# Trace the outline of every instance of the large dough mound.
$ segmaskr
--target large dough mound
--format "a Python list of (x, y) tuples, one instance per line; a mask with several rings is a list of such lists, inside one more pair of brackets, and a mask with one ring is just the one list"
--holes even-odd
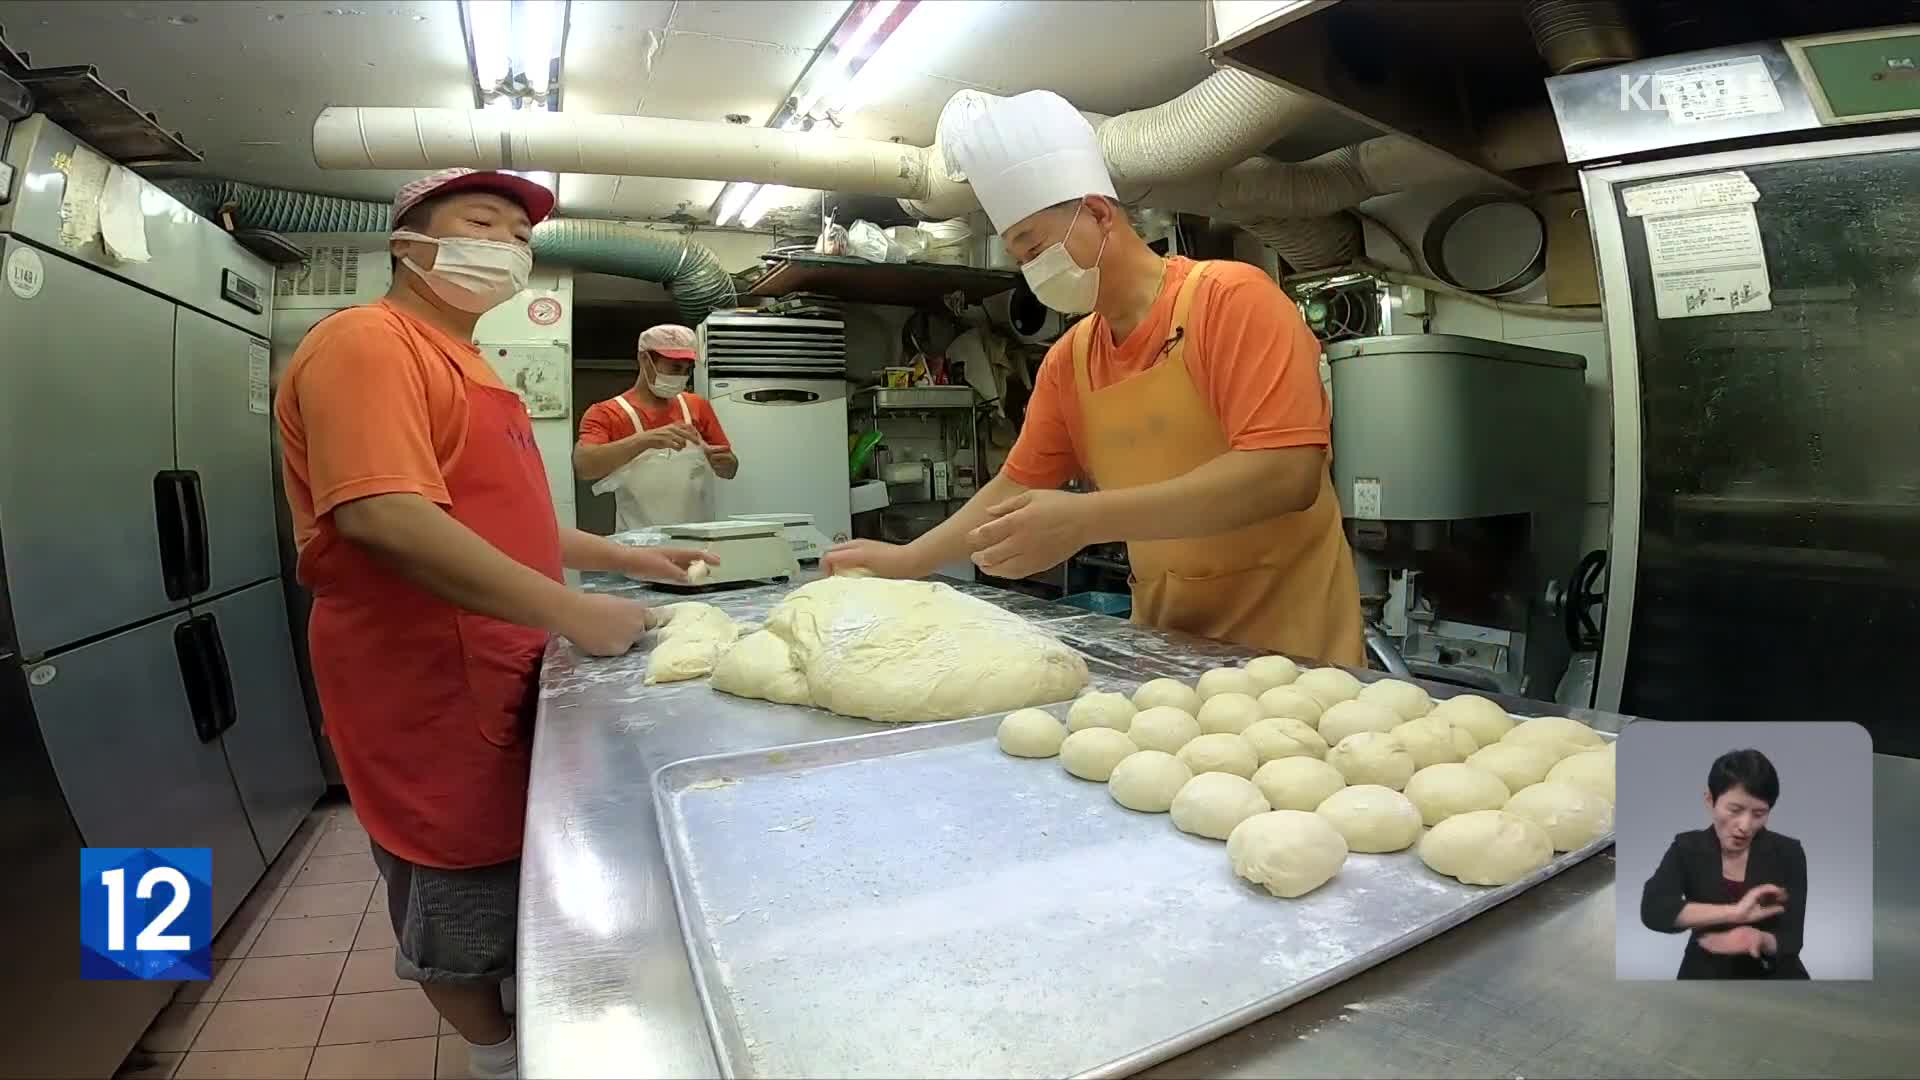
[(720, 657), (713, 670), (711, 684), (715, 689), (734, 695), (796, 705), (810, 704), (810, 694), (805, 677), (793, 664), (791, 651), (785, 640), (765, 629), (746, 635)]
[(1284, 898), (1298, 897), (1321, 886), (1338, 872), (1348, 855), (1348, 843), (1334, 827), (1313, 813), (1293, 810), (1279, 810), (1258, 814), (1241, 822), (1227, 836), (1230, 863), (1236, 875), (1266, 888), (1272, 895)]
[(666, 619), (656, 630), (657, 640), (649, 656), (646, 684), (657, 684), (699, 678), (712, 672), (721, 653), (734, 643), (739, 633), (739, 627), (730, 617), (711, 604), (687, 602), (656, 609)]
[[(1084, 661), (1076, 652), (1017, 616), (941, 583), (838, 576), (812, 582), (792, 592), (770, 615), (765, 629), (788, 647), (785, 668), (805, 679), (809, 703), (843, 715), (888, 722), (912, 722), (966, 718), (1071, 699), (1090, 680)], [(716, 688), (747, 696), (781, 679), (779, 672), (755, 670)], [(777, 664), (776, 650), (756, 645), (757, 655), (742, 662)]]

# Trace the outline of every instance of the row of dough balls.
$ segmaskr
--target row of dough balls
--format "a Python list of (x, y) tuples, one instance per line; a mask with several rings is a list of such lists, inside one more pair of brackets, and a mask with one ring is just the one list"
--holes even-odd
[[(1470, 884), (1499, 885), (1517, 880), (1550, 861), (1553, 851), (1576, 850), (1612, 829), (1613, 758), (1611, 745), (1578, 721), (1548, 717), (1517, 724), (1496, 704), (1469, 694), (1435, 705), (1421, 687), (1391, 679), (1366, 686), (1337, 668), (1299, 672), (1287, 658), (1271, 657), (1203, 674), (1196, 688), (1164, 678), (1141, 685), (1132, 696), (1098, 692), (1076, 700), (1065, 726), (1040, 709), (1021, 710), (1002, 720), (999, 745), (1010, 754), (1040, 758), (1058, 753), (1070, 774), (1106, 783), (1115, 802), (1141, 812), (1169, 812), (1181, 830), (1228, 841), (1234, 871), (1281, 896), (1299, 896), (1332, 878), (1348, 851), (1391, 852), (1411, 847), (1428, 825), (1419, 853), (1429, 867)], [(1474, 733), (1489, 740), (1483, 751)]]

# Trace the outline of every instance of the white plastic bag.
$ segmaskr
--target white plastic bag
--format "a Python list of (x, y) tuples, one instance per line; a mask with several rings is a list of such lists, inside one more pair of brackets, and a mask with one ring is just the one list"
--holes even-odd
[(847, 229), (848, 254), (877, 263), (888, 263), (890, 246), (887, 236), (880, 228), (865, 220), (859, 220)]

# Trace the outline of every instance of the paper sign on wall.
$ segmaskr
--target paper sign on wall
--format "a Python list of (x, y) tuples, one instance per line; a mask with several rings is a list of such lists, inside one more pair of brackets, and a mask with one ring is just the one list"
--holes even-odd
[(1657, 315), (1661, 320), (1770, 310), (1770, 279), (1754, 206), (1746, 204), (1701, 212), (1647, 215), (1643, 220)]

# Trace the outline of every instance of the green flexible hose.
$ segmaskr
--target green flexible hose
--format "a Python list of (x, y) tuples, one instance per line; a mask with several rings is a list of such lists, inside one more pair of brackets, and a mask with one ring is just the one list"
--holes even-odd
[[(686, 325), (697, 326), (714, 309), (735, 302), (734, 283), (711, 250), (686, 236), (627, 222), (580, 218), (554, 218), (535, 227), (531, 243), (536, 259), (556, 266), (658, 282), (671, 293)], [(288, 191), (226, 180), (175, 179), (158, 182), (167, 192), (200, 215), (219, 222), (222, 209), (230, 206), (234, 226), (290, 233), (325, 232), (384, 232), (390, 229), (390, 204)]]

